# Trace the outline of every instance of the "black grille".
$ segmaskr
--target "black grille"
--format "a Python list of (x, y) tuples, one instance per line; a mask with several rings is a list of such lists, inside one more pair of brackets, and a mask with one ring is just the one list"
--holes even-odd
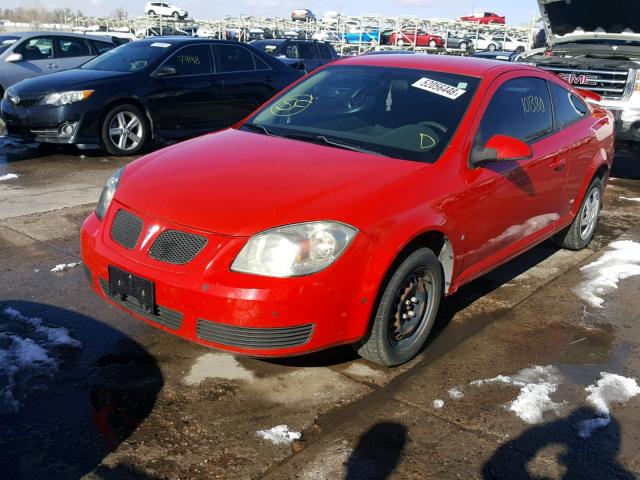
[(139, 304), (135, 299), (127, 299), (121, 300), (109, 295), (109, 286), (107, 281), (101, 278), (99, 278), (100, 285), (105, 295), (115, 302), (127, 309), (137, 314), (154, 322), (174, 330), (179, 329), (182, 323), (183, 316), (180, 312), (174, 311), (158, 305), (154, 313), (149, 313), (142, 309)]
[(313, 332), (313, 323), (299, 326), (278, 328), (249, 328), (232, 326), (199, 319), (197, 323), (197, 336), (201, 339), (222, 345), (253, 349), (274, 349), (300, 346), (306, 344), (310, 339)]
[(136, 245), (142, 232), (143, 224), (141, 219), (123, 210), (119, 210), (114, 218), (111, 229), (111, 237), (115, 242), (128, 249), (133, 249)]
[(174, 230), (166, 230), (160, 234), (153, 244), (149, 252), (150, 257), (162, 262), (180, 265), (185, 264), (193, 259), (207, 244), (207, 238), (187, 233)]

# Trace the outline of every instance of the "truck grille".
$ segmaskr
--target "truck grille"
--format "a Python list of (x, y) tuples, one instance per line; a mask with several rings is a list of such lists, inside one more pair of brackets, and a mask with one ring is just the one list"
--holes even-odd
[(591, 69), (585, 68), (569, 68), (550, 65), (540, 65), (538, 67), (556, 74), (575, 87), (595, 92), (604, 99), (620, 99), (624, 96), (629, 78), (630, 70)]
[(114, 241), (124, 247), (130, 250), (136, 246), (142, 231), (143, 223), (141, 219), (134, 215), (129, 213), (124, 210), (119, 210), (116, 214), (111, 227), (111, 236)]
[(251, 328), (234, 326), (198, 319), (197, 324), (197, 336), (201, 339), (222, 345), (251, 349), (268, 349), (289, 348), (304, 345), (309, 341), (313, 332), (313, 324), (309, 324), (291, 327), (269, 328)]
[(207, 238), (174, 230), (166, 230), (159, 235), (153, 244), (149, 252), (150, 257), (159, 261), (179, 265), (186, 264), (194, 258), (207, 245)]

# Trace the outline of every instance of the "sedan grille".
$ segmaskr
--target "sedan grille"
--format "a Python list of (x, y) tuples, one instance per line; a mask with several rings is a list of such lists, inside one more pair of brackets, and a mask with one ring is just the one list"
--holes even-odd
[(604, 99), (619, 99), (623, 97), (625, 93), (630, 73), (627, 69), (622, 70), (606, 69), (569, 68), (551, 65), (539, 65), (540, 68), (556, 74), (575, 87), (595, 92)]
[(111, 236), (114, 241), (124, 247), (131, 250), (136, 246), (141, 234), (143, 226), (142, 220), (136, 216), (123, 210), (119, 210), (114, 218), (111, 229)]
[(274, 328), (250, 328), (233, 326), (200, 319), (197, 322), (197, 336), (201, 339), (217, 344), (250, 349), (273, 349), (297, 347), (306, 344), (311, 338), (313, 331), (313, 324), (290, 327)]
[(166, 230), (160, 234), (153, 244), (149, 252), (149, 256), (154, 259), (162, 262), (179, 265), (186, 264), (198, 255), (207, 244), (207, 239), (204, 237), (174, 230)]

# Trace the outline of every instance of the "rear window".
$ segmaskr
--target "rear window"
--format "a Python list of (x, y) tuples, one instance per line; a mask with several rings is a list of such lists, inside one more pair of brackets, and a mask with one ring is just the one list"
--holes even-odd
[(108, 51), (114, 48), (114, 45), (110, 43), (106, 42), (96, 41), (92, 41), (94, 48), (98, 55), (99, 55)]
[(212, 69), (211, 52), (209, 45), (191, 45), (181, 49), (166, 61), (163, 65), (173, 67), (176, 71), (176, 76), (185, 76), (206, 74), (211, 73)]
[(256, 69), (253, 56), (249, 50), (238, 45), (225, 45), (219, 44), (215, 46), (217, 52), (219, 61), (219, 69), (221, 73), (230, 72), (252, 71)]
[(87, 56), (91, 56), (92, 54), (88, 43), (79, 38), (65, 37), (56, 37), (56, 41), (58, 46), (58, 54), (60, 58), (67, 58)]
[(588, 112), (586, 105), (569, 90), (554, 83), (550, 83), (555, 108), (556, 122), (559, 127), (563, 127), (575, 122), (583, 117)]
[(330, 47), (328, 45), (322, 44), (318, 44), (317, 47), (320, 53), (320, 58), (325, 59), (332, 59), (333, 57), (332, 51)]

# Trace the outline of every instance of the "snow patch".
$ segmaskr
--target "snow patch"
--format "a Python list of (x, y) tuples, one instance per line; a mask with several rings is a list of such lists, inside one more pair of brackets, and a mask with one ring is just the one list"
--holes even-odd
[(42, 319), (35, 317), (27, 317), (14, 308), (6, 307), (0, 313), (0, 414), (18, 411), (20, 404), (16, 397), (21, 386), (28, 387), (34, 377), (39, 376), (46, 376), (51, 377), (58, 371), (58, 362), (55, 356), (56, 351), (61, 347), (72, 348), (81, 348), (81, 343), (71, 337), (68, 330), (63, 327), (52, 327), (44, 325)]
[(72, 263), (64, 264), (59, 264), (54, 267), (50, 271), (54, 273), (58, 273), (63, 272), (72, 268), (74, 268), (80, 265), (82, 263), (80, 262), (74, 262)]
[(621, 196), (620, 195), (619, 199), (629, 201), (636, 202), (640, 202), (640, 198), (632, 198)]
[(628, 240), (621, 240), (610, 244), (611, 250), (604, 253), (600, 259), (579, 269), (588, 277), (574, 291), (580, 297), (596, 308), (603, 308), (604, 295), (618, 288), (618, 282), (634, 276), (640, 275), (640, 243)]
[(294, 440), (298, 440), (302, 437), (302, 433), (290, 430), (290, 428), (285, 424), (279, 425), (268, 430), (261, 430), (257, 431), (257, 436), (261, 438), (272, 442), (277, 445), (283, 444), (287, 444), (293, 442)]
[(207, 353), (198, 358), (192, 367), (190, 372), (184, 379), (184, 383), (188, 385), (198, 385), (205, 380), (209, 378), (232, 380), (252, 380), (254, 376), (253, 372), (243, 367), (232, 355), (224, 353)]
[(511, 376), (500, 375), (493, 378), (473, 381), (469, 385), (480, 386), (490, 384), (504, 384), (520, 387), (520, 392), (517, 398), (504, 407), (513, 412), (526, 423), (533, 424), (542, 422), (544, 413), (549, 411), (558, 413), (562, 403), (553, 402), (551, 395), (556, 392), (563, 378), (558, 369), (553, 366), (534, 366), (523, 370)]
[(588, 438), (597, 430), (605, 427), (609, 425), (611, 420), (610, 413), (610, 406), (615, 403), (622, 404), (627, 402), (632, 398), (640, 394), (640, 387), (635, 379), (605, 372), (601, 372), (600, 378), (595, 385), (589, 385), (585, 390), (590, 393), (586, 400), (595, 410), (599, 417), (592, 419), (581, 421), (579, 425), (579, 431), (578, 436), (582, 438)]
[(14, 174), (6, 174), (0, 176), (0, 181), (4, 181), (18, 178), (18, 175)]
[(460, 387), (455, 387), (448, 390), (449, 397), (454, 400), (459, 400), (463, 398), (464, 398), (464, 390)]
[(437, 399), (433, 401), (433, 408), (437, 409), (441, 409), (445, 406), (445, 402), (444, 401), (440, 399)]

